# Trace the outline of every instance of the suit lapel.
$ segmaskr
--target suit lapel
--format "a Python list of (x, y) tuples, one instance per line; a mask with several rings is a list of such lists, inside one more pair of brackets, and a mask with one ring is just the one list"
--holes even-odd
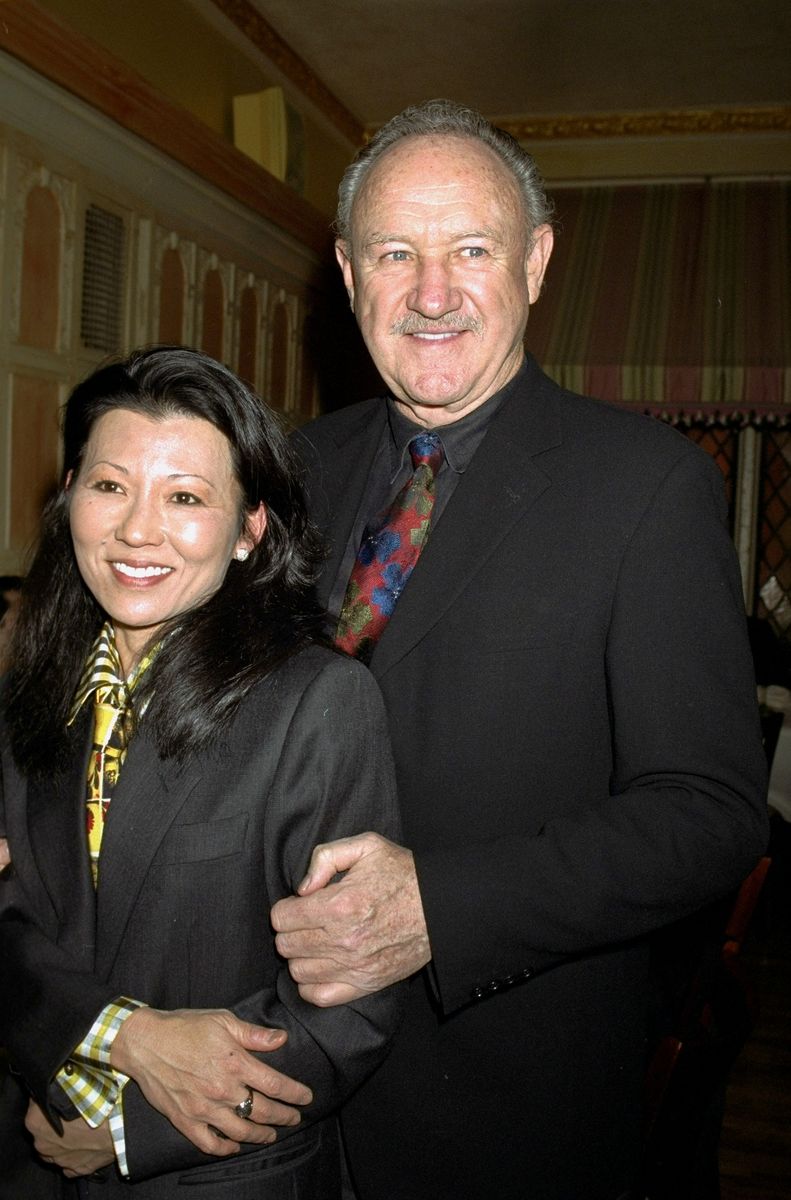
[(409, 652), (441, 618), (517, 522), (522, 519), (551, 482), (534, 458), (561, 441), (560, 421), (554, 397), (554, 385), (531, 363), (523, 386), (500, 408), (427, 544), (369, 663), (373, 674), (379, 678)]
[(102, 841), (97, 898), (97, 934), (96, 971), (100, 978), (108, 977), (122, 940), (130, 916), (153, 859), (163, 839), (202, 774), (197, 766), (180, 771), (174, 764), (161, 762), (154, 744), (141, 729), (133, 739), (110, 805)]
[(80, 945), (92, 953), (95, 918), (95, 899), (91, 882), (85, 827), (85, 798), (91, 712), (85, 709), (69, 731), (72, 747), (68, 767), (50, 777), (30, 780), (26, 783), (28, 836), (42, 887), (61, 926), (70, 925), (80, 930)]
[(320, 602), (326, 606), (336, 580), (386, 420), (386, 405), (384, 400), (376, 400), (366, 407), (352, 426), (338, 434), (334, 443), (336, 451), (329, 456), (322, 454), (319, 468), (320, 478), (310, 480), (315, 517), (331, 548), (318, 588)]

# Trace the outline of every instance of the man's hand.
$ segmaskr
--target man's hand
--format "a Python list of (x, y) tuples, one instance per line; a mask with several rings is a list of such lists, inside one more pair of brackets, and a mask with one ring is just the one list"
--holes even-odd
[(114, 1153), (108, 1121), (97, 1128), (92, 1128), (81, 1118), (63, 1123), (63, 1132), (60, 1136), (49, 1123), (40, 1107), (31, 1100), (26, 1114), (25, 1125), (33, 1137), (35, 1149), (45, 1162), (54, 1163), (70, 1178), (91, 1174), (114, 1161)]
[(0, 837), (0, 871), (10, 864), (11, 858), (7, 838), (3, 837)]
[[(285, 898), (274, 905), (271, 915), (278, 952), (289, 960), (289, 968), (303, 999), (321, 1007), (351, 1002), (411, 975), (430, 960), (431, 953), (412, 852), (376, 834), (367, 833), (316, 847), (298, 896)], [(330, 882), (338, 872), (347, 872), (339, 882)]]
[[(125, 1020), (112, 1045), (111, 1066), (134, 1079), (149, 1102), (201, 1151), (219, 1157), (238, 1152), (241, 1142), (267, 1144), (276, 1140), (276, 1126), (298, 1125), (301, 1114), (291, 1105), (311, 1103), (311, 1090), (254, 1058), (250, 1051), (273, 1051), (284, 1044), (286, 1032), (246, 1023), (225, 1010), (185, 1010), (163, 1011), (142, 1007)], [(253, 1108), (248, 1120), (237, 1115), (234, 1109), (248, 1098), (248, 1088), (253, 1089)]]

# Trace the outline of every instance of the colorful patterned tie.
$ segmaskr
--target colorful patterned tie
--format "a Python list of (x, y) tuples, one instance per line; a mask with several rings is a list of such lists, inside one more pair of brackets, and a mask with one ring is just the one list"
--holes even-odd
[(339, 647), (365, 661), (369, 658), (386, 624), (427, 540), (435, 495), (435, 478), (443, 462), (444, 448), (437, 433), (421, 433), (411, 439), (409, 446), (414, 472), (388, 509), (366, 528), (348, 584), (335, 640)]

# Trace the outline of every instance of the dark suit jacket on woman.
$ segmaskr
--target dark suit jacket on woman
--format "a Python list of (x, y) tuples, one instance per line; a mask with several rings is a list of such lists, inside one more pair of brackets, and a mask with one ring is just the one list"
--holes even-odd
[(374, 827), (391, 836), (397, 833), (391, 758), (380, 695), (364, 667), (316, 647), (298, 654), (248, 694), (219, 752), (190, 759), (182, 770), (159, 759), (142, 719), (111, 804), (103, 841), (98, 894), (92, 890), (84, 837), (83, 799), (89, 714), (75, 731), (72, 769), (62, 777), (25, 786), (5, 748), (2, 761), (7, 826), (15, 870), (8, 901), (24, 892), (21, 902), (7, 905), (0, 927), (3, 970), (0, 988), (0, 1040), (40, 1106), (63, 1109), (51, 1078), (106, 1003), (121, 993), (163, 1009), (227, 1007), (247, 1020), (288, 1030), (288, 1042), (265, 1060), (310, 1085), (315, 1096), (298, 1133), (283, 1136), (276, 1145), (218, 1161), (203, 1156), (148, 1104), (132, 1082), (123, 1095), (130, 1174), (135, 1184), (131, 1189), (111, 1172), (108, 1184), (90, 1183), (90, 1195), (152, 1198), (180, 1194), (186, 1182), (208, 1197), (266, 1200), (336, 1195), (321, 1173), (332, 1172), (334, 1123), (322, 1120), (368, 1074), (388, 1046), (396, 1019), (396, 999), (391, 991), (338, 1009), (321, 1010), (303, 1003), (274, 947), (268, 911), (275, 900), (296, 890), (315, 843)]
[[(407, 1016), (392, 1053), (343, 1111), (351, 1162), (362, 1200), (600, 1200), (617, 1196), (627, 1185), (636, 1154), (646, 1003), (646, 934), (736, 887), (763, 850), (766, 834), (763, 761), (737, 565), (725, 524), (722, 482), (711, 458), (662, 424), (562, 391), (528, 359), (515, 394), (502, 405), (434, 529), (370, 662), (388, 706), (406, 843), (414, 852), (434, 963), (411, 982)], [(307, 427), (301, 439), (314, 517), (335, 543), (323, 590), (330, 594), (386, 418), (381, 399), (342, 410)]]

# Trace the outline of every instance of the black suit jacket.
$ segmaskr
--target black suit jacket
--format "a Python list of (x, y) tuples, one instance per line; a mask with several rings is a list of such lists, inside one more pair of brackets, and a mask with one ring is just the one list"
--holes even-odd
[[(736, 887), (763, 850), (766, 834), (765, 775), (736, 558), (726, 530), (722, 483), (714, 461), (680, 435), (652, 420), (560, 390), (528, 359), (515, 394), (499, 411), (435, 528), (370, 662), (389, 712), (406, 843), (413, 849), (433, 953), (431, 969), (412, 980), (406, 1021), (389, 1058), (347, 1106), (343, 1123), (362, 1200), (479, 1200), (483, 1195), (534, 1200), (589, 1200), (617, 1196), (627, 1185), (637, 1149), (646, 1002), (646, 934)], [(314, 518), (333, 540), (324, 589), (329, 596), (386, 416), (383, 401), (371, 401), (318, 420), (300, 434)]]
[(0, 1040), (38, 1103), (55, 1113), (66, 1109), (51, 1078), (106, 1003), (121, 993), (163, 1009), (227, 1007), (247, 1020), (288, 1030), (288, 1043), (265, 1060), (312, 1087), (315, 1102), (306, 1110), (301, 1131), (232, 1159), (213, 1160), (201, 1154), (147, 1103), (133, 1082), (124, 1091), (125, 1127), (132, 1188), (111, 1173), (107, 1184), (90, 1184), (101, 1197), (181, 1195), (187, 1181), (211, 1197), (334, 1197), (334, 1190), (300, 1191), (291, 1172), (333, 1140), (333, 1124), (324, 1120), (369, 1072), (388, 1047), (398, 1012), (393, 991), (327, 1011), (303, 1003), (276, 951), (268, 915), (273, 902), (297, 889), (315, 843), (371, 828), (398, 835), (392, 769), (382, 702), (371, 677), (359, 664), (315, 647), (295, 656), (247, 695), (219, 752), (191, 759), (182, 770), (159, 758), (142, 721), (113, 796), (103, 840), (98, 893), (92, 893), (84, 834), (84, 785), (89, 714), (74, 733), (73, 767), (59, 779), (26, 786), (5, 747), (2, 760), (6, 822), (16, 876), (7, 884), (0, 934), (4, 968), (0, 985)]

